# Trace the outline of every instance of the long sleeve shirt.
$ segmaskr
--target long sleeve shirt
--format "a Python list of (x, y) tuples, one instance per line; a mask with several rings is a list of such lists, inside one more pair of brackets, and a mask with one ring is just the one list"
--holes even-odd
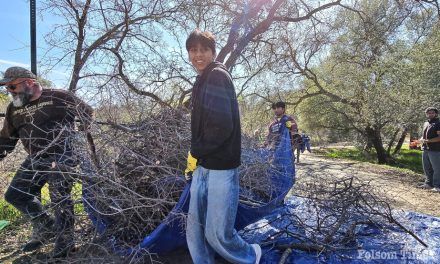
[(15, 107), (12, 103), (8, 106), (2, 130), (0, 132), (0, 160), (15, 148), (17, 141), (21, 140), (22, 144), (29, 155), (42, 154), (46, 155), (57, 154), (61, 154), (71, 151), (71, 147), (69, 139), (69, 132), (73, 129), (75, 118), (79, 118), (84, 123), (90, 122), (93, 114), (93, 109), (88, 105), (68, 91), (51, 89), (43, 89), (41, 96), (37, 99), (21, 107)]

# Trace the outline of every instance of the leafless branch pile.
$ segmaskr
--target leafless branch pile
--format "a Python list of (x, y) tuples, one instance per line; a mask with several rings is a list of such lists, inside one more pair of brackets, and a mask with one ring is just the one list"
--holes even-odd
[[(118, 238), (122, 246), (134, 246), (163, 222), (177, 202), (186, 183), (182, 176), (186, 163), (186, 158), (190, 140), (189, 115), (184, 110), (162, 110), (151, 115), (146, 119), (130, 125), (123, 125), (110, 122), (105, 126), (95, 126), (92, 131), (95, 142), (87, 141), (85, 132), (76, 132), (76, 150), (81, 160), (80, 168), (76, 177), (83, 181), (83, 195), (86, 191), (95, 202), (88, 201), (91, 208), (110, 223), (102, 240), (97, 235), (85, 214), (76, 212), (77, 245), (84, 247), (80, 254), (89, 258), (97, 247), (101, 250), (102, 254), (111, 254), (111, 250), (99, 246), (112, 238)], [(356, 247), (356, 232), (361, 226), (370, 225), (386, 230), (391, 224), (408, 233), (424, 245), (424, 242), (395, 218), (388, 202), (380, 198), (375, 189), (367, 183), (358, 181), (354, 178), (327, 180), (314, 174), (313, 178), (295, 186), (295, 195), (304, 199), (307, 213), (301, 214), (290, 212), (283, 216), (289, 220), (282, 229), (271, 237), (283, 236), (291, 238), (293, 242), (277, 246), (285, 251), (282, 259), (286, 260), (293, 249), (316, 252), (335, 251)], [(263, 160), (257, 151), (259, 142), (243, 135), (242, 167), (240, 169), (240, 202), (250, 206), (258, 206), (273, 199), (273, 190), (279, 187), (270, 182), (270, 176), (274, 169), (267, 160)], [(93, 165), (94, 156), (98, 156), (99, 164)], [(91, 152), (91, 143), (95, 144), (95, 153)]]
[[(130, 246), (137, 245), (144, 237), (152, 232), (167, 216), (178, 201), (186, 183), (183, 177), (183, 172), (186, 166), (187, 153), (190, 147), (190, 137), (189, 114), (184, 110), (176, 110), (164, 109), (133, 125), (122, 125), (109, 122), (109, 126), (103, 128), (99, 134), (94, 134), (100, 169), (94, 171), (92, 179), (93, 183), (90, 188), (93, 198), (96, 202), (94, 209), (101, 215), (110, 219), (111, 225), (107, 231), (109, 235), (116, 237)], [(270, 180), (270, 166), (267, 161), (259, 158), (258, 153), (252, 149), (258, 147), (257, 142), (250, 138), (244, 137), (243, 164), (240, 169), (241, 201), (249, 206), (259, 206), (270, 201), (274, 187)], [(88, 156), (89, 149), (82, 147), (84, 154), (80, 156)]]
[[(108, 121), (94, 124), (89, 132), (79, 131), (70, 131), (75, 139), (74, 148), (80, 161), (78, 166), (65, 175), (73, 178), (81, 184), (76, 192), (82, 188), (82, 196), (78, 193), (74, 195), (76, 205), (75, 218), (76, 232), (75, 237), (77, 246), (82, 249), (76, 254), (76, 259), (89, 259), (98, 250), (102, 256), (112, 255), (112, 250), (108, 246), (110, 241), (117, 241), (117, 247), (133, 247), (137, 245), (163, 222), (177, 203), (186, 184), (183, 174), (186, 166), (187, 153), (190, 148), (190, 117), (187, 110), (163, 108), (159, 111), (153, 112), (147, 117), (128, 124), (124, 124)], [(242, 165), (240, 169), (240, 202), (252, 207), (258, 207), (272, 200), (276, 187), (270, 180), (270, 176), (275, 170), (258, 152), (260, 142), (244, 135), (242, 149)], [(99, 234), (88, 218), (90, 212), (108, 224), (104, 234)], [(19, 164), (22, 157), (12, 154), (7, 158)], [(55, 204), (47, 203), (47, 207), (50, 212)], [(81, 202), (86, 206), (87, 211), (81, 210)], [(26, 234), (20, 244), (28, 237)], [(4, 167), (10, 171), (15, 169)], [(6, 165), (11, 163), (1, 163)]]
[(395, 227), (399, 230), (408, 233), (424, 246), (427, 246), (418, 236), (397, 220), (390, 205), (377, 190), (368, 183), (362, 182), (353, 177), (331, 180), (320, 178), (295, 185), (295, 195), (305, 202), (302, 207), (306, 211), (300, 212), (288, 211), (281, 217), (286, 220), (283, 224), (284, 228), (280, 228), (280, 231), (272, 235), (266, 242), (270, 244), (272, 240), (278, 237), (289, 238), (287, 243), (278, 245), (278, 249), (285, 250), (279, 263), (284, 263), (294, 249), (304, 251), (320, 253), (327, 252), (343, 252), (361, 246), (356, 244), (359, 228), (369, 226), (385, 231), (393, 231), (391, 227)]
[(270, 176), (277, 169), (272, 166), (269, 160), (264, 160), (264, 156), (260, 155), (258, 149), (260, 148), (258, 139), (253, 138), (246, 136), (242, 136), (242, 165), (240, 168), (240, 202), (251, 207), (257, 207), (270, 201), (273, 199), (274, 190), (277, 188), (271, 180)]

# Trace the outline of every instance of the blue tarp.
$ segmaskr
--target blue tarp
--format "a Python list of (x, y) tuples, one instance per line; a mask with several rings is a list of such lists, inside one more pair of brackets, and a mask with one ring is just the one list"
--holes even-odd
[[(366, 263), (433, 263), (440, 263), (440, 219), (430, 216), (413, 212), (394, 212), (395, 218), (407, 228), (419, 236), (429, 247), (425, 248), (411, 236), (398, 228), (390, 224), (381, 228), (365, 224), (356, 230), (356, 240), (351, 249), (337, 252), (311, 253), (295, 250), (291, 254), (286, 263), (310, 264), (315, 263), (353, 263), (357, 264)], [(280, 188), (276, 189), (276, 198), (269, 203), (256, 209), (240, 203), (237, 215), (236, 228), (240, 229), (250, 223), (247, 227), (239, 232), (248, 242), (264, 244), (261, 263), (278, 263), (283, 252), (277, 249), (277, 245), (293, 242), (292, 238), (280, 236), (272, 239), (273, 235), (286, 228), (293, 233), (305, 232), (294, 225), (286, 225), (291, 220), (285, 217), (287, 212), (291, 215), (297, 215), (304, 219), (315, 217), (304, 199), (296, 197), (291, 197), (283, 204), (284, 197), (294, 183), (294, 168), (292, 164), (292, 154), (287, 130), (284, 130), (281, 143), (275, 153), (265, 150), (251, 150), (257, 157), (273, 161), (274, 167), (271, 171), (271, 178)], [(140, 244), (132, 248), (118, 246), (118, 237), (111, 237), (108, 242), (115, 252), (121, 255), (129, 255), (146, 250), (157, 253), (166, 253), (186, 245), (181, 214), (187, 212), (189, 203), (189, 190), (190, 184), (187, 184), (177, 204), (166, 219), (151, 234), (147, 234)], [(111, 217), (98, 214), (94, 209), (93, 184), (85, 182), (83, 186), (83, 194), (85, 207), (98, 232), (103, 234), (112, 221)]]
[(260, 207), (250, 207), (242, 203), (239, 203), (235, 227), (238, 230), (243, 228), (249, 224), (254, 222), (259, 219), (272, 213), (273, 210), (284, 205), (284, 199), (288, 192), (289, 192), (295, 181), (295, 169), (293, 163), (291, 142), (289, 133), (287, 129), (282, 129), (282, 136), (280, 142), (274, 152), (267, 149), (263, 149), (253, 150), (257, 155), (256, 159), (261, 159), (270, 162), (272, 166), (267, 175), (270, 175), (273, 186), (273, 192), (272, 197), (275, 197), (270, 202)]
[[(279, 144), (275, 150), (271, 151), (266, 149), (246, 150), (253, 153), (247, 156), (256, 158), (271, 162), (272, 165), (268, 172), (274, 187), (272, 193), (273, 199), (259, 207), (250, 207), (239, 202), (235, 226), (238, 230), (259, 219), (270, 214), (276, 209), (284, 205), (284, 198), (294, 184), (295, 176), (294, 166), (292, 160), (292, 149), (288, 130), (283, 127), (281, 130), (281, 139)], [(190, 191), (190, 183), (185, 186), (177, 204), (163, 222), (150, 234), (145, 234), (145, 237), (141, 243), (134, 247), (121, 246), (118, 237), (110, 236), (109, 243), (114, 252), (120, 255), (126, 255), (141, 254), (144, 252), (163, 254), (178, 248), (186, 246), (185, 234), (182, 213), (187, 213), (189, 205)], [(112, 217), (99, 214), (96, 209), (96, 202), (93, 196), (99, 193), (98, 186), (94, 186), (93, 179), (89, 181), (85, 180), (83, 183), (83, 197), (85, 208), (98, 233), (104, 234), (109, 227), (111, 227), (113, 221)], [(182, 180), (184, 176), (176, 179), (177, 180)]]
[[(380, 229), (376, 226), (364, 225), (356, 231), (356, 240), (353, 245), (352, 249), (337, 252), (327, 253), (312, 253), (296, 250), (292, 252), (286, 263), (298, 263), (302, 264), (323, 263), (353, 263), (357, 264), (366, 263), (436, 263), (440, 263), (440, 218), (438, 218), (414, 212), (394, 212), (395, 218), (407, 228), (412, 231), (430, 246), (426, 248), (418, 242), (410, 235), (393, 225), (384, 226)], [(274, 213), (248, 226), (239, 233), (250, 243), (266, 243), (267, 246), (263, 247), (263, 256), (261, 262), (269, 264), (278, 263), (283, 252), (277, 249), (275, 245), (293, 243), (294, 239), (283, 236), (270, 239), (273, 235), (286, 228), (291, 232), (301, 234), (303, 231), (294, 226), (286, 224), (291, 221), (285, 213), (301, 215), (301, 218), (305, 219), (313, 217), (303, 198), (291, 197), (286, 202), (286, 206), (280, 209), (275, 210)], [(271, 243), (267, 244), (268, 239)]]

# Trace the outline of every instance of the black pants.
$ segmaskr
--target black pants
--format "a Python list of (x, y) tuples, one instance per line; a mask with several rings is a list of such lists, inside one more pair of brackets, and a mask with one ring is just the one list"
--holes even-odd
[(5, 194), (5, 200), (11, 204), (23, 214), (32, 219), (47, 218), (48, 216), (41, 203), (41, 190), (45, 183), (49, 183), (49, 191), (51, 200), (55, 213), (55, 223), (57, 231), (61, 234), (68, 232), (73, 232), (74, 224), (74, 206), (71, 197), (71, 192), (74, 179), (73, 174), (69, 172), (75, 164), (71, 158), (61, 157), (48, 157), (35, 159), (28, 156), (14, 176)]

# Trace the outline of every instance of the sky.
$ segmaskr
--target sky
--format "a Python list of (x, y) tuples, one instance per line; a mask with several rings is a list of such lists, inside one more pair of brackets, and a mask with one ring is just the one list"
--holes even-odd
[[(30, 49), (30, 5), (29, 0), (0, 0), (1, 11), (0, 16), (0, 72), (4, 72), (8, 68), (12, 66), (20, 66), (30, 69), (31, 60)], [(37, 61), (40, 61), (47, 48), (44, 37), (53, 27), (57, 23), (63, 22), (54, 15), (46, 14), (43, 15), (38, 13), (39, 6), (44, 0), (36, 0), (37, 8)], [(38, 74), (45, 73), (42, 77), (53, 82), (56, 88), (66, 88), (70, 79), (70, 74), (65, 69), (59, 68), (52, 69), (46, 76), (47, 69), (37, 68)]]
[[(0, 71), (4, 71), (11, 66), (20, 66), (30, 69), (30, 7), (29, 0), (0, 0), (1, 9), (0, 16), (0, 34), (1, 38), (0, 43)], [(56, 21), (56, 16), (51, 17), (47, 15), (43, 17), (37, 13), (37, 62), (46, 49), (43, 37), (49, 30)], [(68, 75), (59, 70), (53, 69), (48, 75), (44, 77), (52, 81), (57, 87), (65, 85), (69, 79)], [(37, 9), (39, 4), (37, 0)]]

